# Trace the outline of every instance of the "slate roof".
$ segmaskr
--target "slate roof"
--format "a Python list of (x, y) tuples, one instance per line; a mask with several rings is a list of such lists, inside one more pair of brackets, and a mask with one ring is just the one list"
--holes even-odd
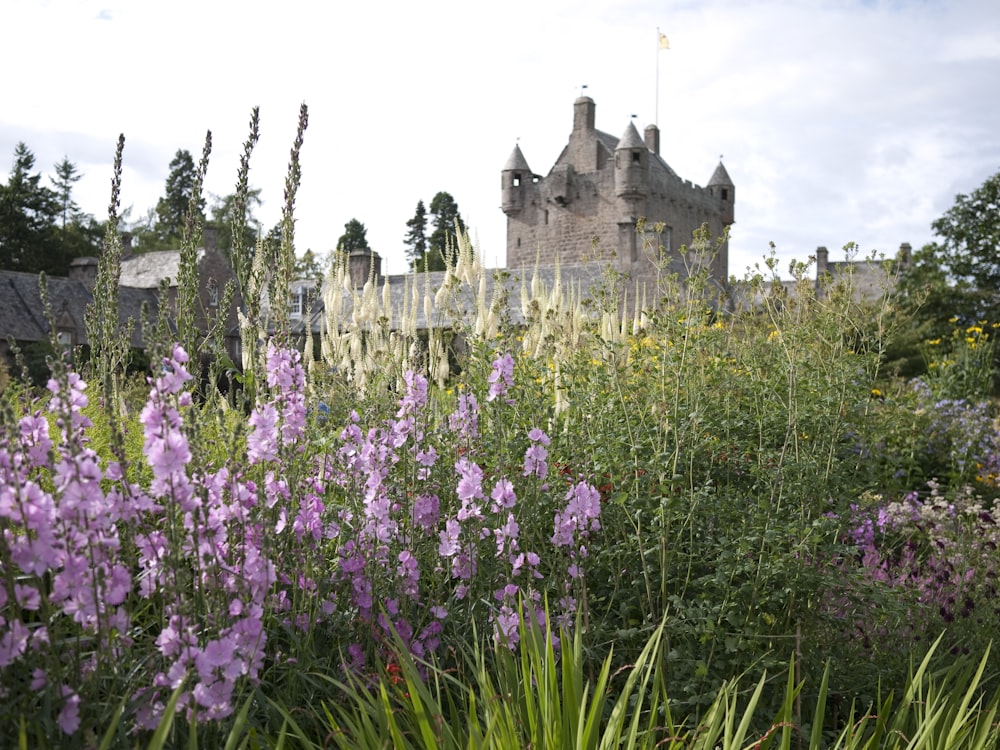
[[(19, 341), (42, 341), (49, 339), (49, 325), (45, 317), (39, 285), (39, 275), (12, 271), (0, 271), (0, 340), (10, 336)], [(87, 307), (93, 300), (93, 295), (83, 282), (60, 277), (46, 277), (46, 284), (50, 306), (57, 320), (68, 315), (77, 333), (78, 343), (86, 343), (85, 314)], [(132, 333), (132, 346), (142, 346), (141, 334), (138, 324), (143, 303), (148, 304), (150, 316), (155, 316), (157, 308), (156, 295), (150, 290), (121, 287), (119, 298), (119, 311), (122, 322), (131, 317), (135, 322)]]
[[(180, 250), (168, 250), (166, 251), (152, 251), (130, 255), (122, 258), (121, 263), (120, 286), (125, 287), (130, 287), (142, 289), (157, 289), (162, 279), (170, 279), (172, 286), (176, 286), (178, 281), (180, 265)], [(199, 248), (197, 257), (200, 260), (204, 254), (204, 250)]]

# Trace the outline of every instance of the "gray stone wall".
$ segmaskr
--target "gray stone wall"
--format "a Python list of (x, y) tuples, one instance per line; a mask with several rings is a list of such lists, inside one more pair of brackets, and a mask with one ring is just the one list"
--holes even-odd
[[(711, 187), (699, 187), (678, 177), (654, 149), (659, 145), (658, 131), (651, 125), (642, 138), (630, 122), (621, 140), (594, 128), (594, 102), (585, 96), (574, 102), (574, 129), (562, 154), (546, 177), (533, 174), (518, 148), (502, 171), (503, 206), (508, 218), (507, 241), (507, 266), (512, 268), (555, 263), (573, 264), (594, 260), (613, 261), (618, 269), (638, 278), (653, 274), (657, 260), (656, 241), (677, 261), (679, 247), (690, 243), (693, 233), (706, 222), (713, 237), (720, 237), (732, 221), (735, 191), (724, 170), (713, 175)], [(728, 279), (728, 244), (724, 244), (713, 265), (713, 274), (723, 285)], [(646, 220), (646, 236), (636, 236), (636, 224), (641, 217)], [(666, 230), (658, 237), (653, 235), (654, 225), (662, 221)]]

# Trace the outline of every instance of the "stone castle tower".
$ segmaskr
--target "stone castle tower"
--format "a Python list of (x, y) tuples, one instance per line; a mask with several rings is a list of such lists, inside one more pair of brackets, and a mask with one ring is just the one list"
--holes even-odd
[[(643, 139), (631, 121), (620, 139), (595, 129), (595, 102), (587, 96), (574, 101), (574, 119), (569, 141), (547, 176), (534, 175), (518, 145), (502, 168), (502, 209), (507, 217), (507, 267), (512, 268), (554, 263), (558, 256), (563, 264), (581, 263), (594, 255), (595, 241), (604, 258), (613, 256), (618, 269), (639, 278), (653, 271), (658, 244), (672, 261), (680, 261), (678, 248), (691, 242), (692, 233), (706, 222), (713, 237), (719, 237), (734, 220), (735, 187), (721, 161), (705, 188), (680, 178), (660, 155), (659, 130), (654, 124), (646, 127)], [(728, 243), (724, 244), (712, 264), (712, 276), (722, 285), (728, 281)], [(646, 219), (645, 237), (636, 232), (636, 223), (642, 217)], [(653, 225), (662, 221), (665, 230), (657, 236)]]

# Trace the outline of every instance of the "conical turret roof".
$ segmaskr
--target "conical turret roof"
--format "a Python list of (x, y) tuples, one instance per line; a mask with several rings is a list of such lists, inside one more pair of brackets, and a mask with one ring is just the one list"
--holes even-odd
[(502, 171), (530, 171), (530, 169), (525, 158), (518, 145), (515, 145), (514, 149), (504, 166)]
[(720, 161), (718, 165), (707, 184), (707, 186), (723, 186), (734, 187), (734, 184), (720, 159)]
[(616, 148), (621, 149), (645, 148), (646, 144), (636, 128), (634, 122), (630, 122)]

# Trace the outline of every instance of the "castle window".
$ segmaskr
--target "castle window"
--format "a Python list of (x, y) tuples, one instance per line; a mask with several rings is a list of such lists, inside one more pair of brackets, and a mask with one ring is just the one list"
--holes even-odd
[(641, 156), (639, 152), (637, 151), (633, 151), (632, 154), (632, 162), (635, 164), (639, 164), (641, 160)]
[(540, 180), (540, 176), (538, 175), (532, 175), (532, 182), (533, 184), (537, 184)]
[(210, 279), (207, 286), (208, 302), (209, 306), (214, 308), (219, 306), (219, 289), (218, 284), (214, 279)]
[(521, 180), (521, 176), (519, 173), (515, 173), (513, 177), (513, 187), (519, 187), (520, 185)]
[(549, 212), (547, 208), (544, 212), (544, 222), (547, 226), (549, 222)]
[(724, 201), (728, 200), (728, 189), (726, 188), (722, 188), (721, 191), (721, 196)]
[(516, 243), (516, 247), (519, 248), (521, 247), (521, 239), (522, 238), (518, 237)]

